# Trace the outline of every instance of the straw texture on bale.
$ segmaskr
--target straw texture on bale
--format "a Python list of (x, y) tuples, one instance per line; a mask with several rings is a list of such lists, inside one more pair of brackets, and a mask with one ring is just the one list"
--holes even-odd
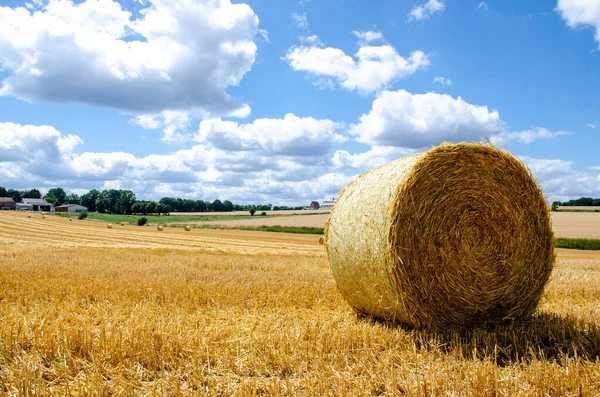
[(331, 267), (339, 290), (346, 300), (359, 312), (386, 320), (417, 327), (438, 326), (471, 326), (502, 323), (529, 316), (535, 311), (553, 267), (555, 258), (549, 212), (541, 190), (527, 168), (513, 156), (489, 144), (442, 144), (426, 152), (396, 160), (360, 176), (342, 191), (325, 226), (325, 243)]

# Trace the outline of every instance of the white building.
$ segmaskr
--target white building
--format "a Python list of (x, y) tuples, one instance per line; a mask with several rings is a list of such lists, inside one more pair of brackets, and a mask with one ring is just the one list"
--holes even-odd
[(325, 196), (325, 197), (320, 204), (320, 208), (331, 208), (334, 206), (337, 199), (337, 197), (335, 196)]
[(55, 209), (56, 212), (87, 212), (87, 207), (76, 204), (64, 204), (66, 205), (57, 206)]
[(54, 212), (54, 205), (42, 199), (23, 198), (21, 202), (24, 204), (28, 204), (32, 205), (32, 209), (33, 211), (37, 211)]

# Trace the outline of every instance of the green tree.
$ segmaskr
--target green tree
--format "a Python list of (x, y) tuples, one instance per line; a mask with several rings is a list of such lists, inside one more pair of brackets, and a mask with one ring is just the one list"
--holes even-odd
[(144, 206), (144, 213), (147, 214), (151, 214), (156, 213), (156, 203), (153, 201), (147, 201)]
[(256, 210), (253, 208), (252, 207), (249, 211), (250, 215), (253, 216), (255, 215)]
[(41, 199), (42, 197), (41, 192), (37, 189), (34, 188), (32, 189), (23, 193), (23, 198)]
[(56, 206), (62, 205), (62, 204), (66, 203), (67, 199), (67, 197), (66, 193), (62, 188), (58, 187), (54, 188), (51, 188), (48, 192), (44, 197), (44, 198), (47, 202), (51, 203)]
[(14, 189), (8, 189), (7, 192), (8, 197), (12, 197), (15, 202), (20, 202), (22, 199), (22, 192), (19, 191)]
[(131, 208), (133, 214), (138, 214), (143, 213), (144, 209), (144, 202), (140, 201), (136, 201), (132, 206), (132, 210)]
[(557, 211), (560, 204), (560, 202), (556, 201), (552, 203), (552, 211)]
[(233, 210), (233, 204), (231, 201), (227, 200), (225, 200), (222, 205), (223, 207), (223, 211), (228, 212), (232, 212)]
[(164, 197), (159, 200), (159, 204), (167, 205), (171, 207), (174, 211), (183, 212), (185, 211), (183, 207), (184, 207), (184, 203), (183, 200), (175, 198), (168, 197)]
[(196, 203), (196, 211), (201, 212), (205, 212), (207, 211), (207, 207), (205, 202), (202, 200), (197, 200)]
[(80, 204), (88, 208), (88, 211), (92, 212), (96, 212), (97, 210), (96, 202), (100, 194), (99, 190), (94, 189), (92, 190), (91, 190), (87, 193), (81, 196), (80, 200)]
[(116, 202), (115, 207), (115, 212), (122, 214), (128, 214), (128, 215), (132, 213), (132, 207), (136, 200), (135, 194), (130, 190), (121, 190), (119, 197)]
[(8, 193), (5, 187), (1, 186), (0, 187), (0, 197), (8, 197)]
[(108, 190), (103, 190), (100, 194), (96, 202), (98, 212), (116, 213), (116, 206), (117, 202), (121, 195), (121, 191), (114, 189), (110, 189)]
[(160, 214), (169, 215), (170, 211), (171, 211), (171, 207), (168, 205), (160, 203), (157, 203), (155, 207), (156, 212), (160, 215)]
[(73, 193), (71, 193), (71, 194), (67, 196), (67, 203), (70, 204), (80, 204), (80, 198), (77, 194)]
[(218, 199), (217, 199), (213, 201), (213, 211), (216, 212), (223, 212), (223, 206), (222, 202)]

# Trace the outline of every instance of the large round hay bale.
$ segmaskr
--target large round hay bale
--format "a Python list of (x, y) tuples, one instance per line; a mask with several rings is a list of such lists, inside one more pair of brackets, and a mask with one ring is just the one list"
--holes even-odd
[(552, 270), (555, 258), (549, 212), (541, 190), (529, 171), (517, 158), (488, 144), (445, 144), (423, 153), (396, 160), (362, 175), (343, 189), (325, 227), (326, 247), (330, 263), (339, 291), (357, 311), (379, 318), (418, 327), (434, 326), (496, 324), (529, 316), (534, 312)]

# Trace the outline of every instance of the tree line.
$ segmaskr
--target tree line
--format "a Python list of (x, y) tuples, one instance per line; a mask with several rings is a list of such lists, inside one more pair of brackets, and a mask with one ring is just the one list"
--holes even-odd
[(11, 197), (15, 202), (19, 202), (24, 198), (44, 199), (55, 206), (66, 204), (77, 204), (87, 207), (89, 212), (93, 212), (117, 214), (139, 214), (150, 215), (155, 214), (159, 215), (174, 212), (216, 212), (249, 211), (253, 213), (257, 211), (298, 210), (303, 207), (272, 206), (271, 204), (251, 205), (243, 205), (235, 204), (228, 200), (222, 201), (218, 199), (211, 201), (196, 200), (168, 197), (163, 197), (159, 201), (143, 200), (138, 200), (134, 192), (130, 190), (110, 189), (100, 191), (93, 189), (80, 196), (75, 193), (67, 194), (62, 187), (51, 188), (43, 198), (40, 190), (34, 189), (21, 191), (0, 186), (0, 197)]
[(556, 203), (559, 206), (600, 206), (600, 198), (582, 197), (580, 198), (575, 200), (571, 200), (563, 202), (557, 201), (552, 204)]

